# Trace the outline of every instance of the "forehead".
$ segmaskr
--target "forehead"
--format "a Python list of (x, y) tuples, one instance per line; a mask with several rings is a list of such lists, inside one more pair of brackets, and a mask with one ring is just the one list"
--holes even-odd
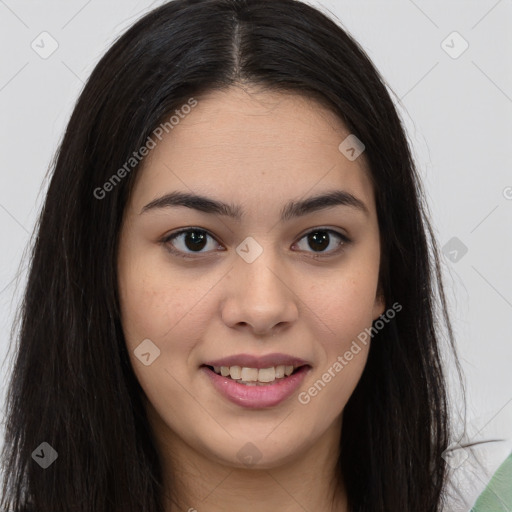
[(141, 207), (156, 196), (176, 190), (199, 193), (224, 199), (240, 198), (236, 203), (246, 203), (248, 211), (269, 202), (283, 203), (288, 198), (296, 198), (331, 189), (343, 189), (359, 197), (373, 210), (373, 190), (363, 154), (352, 162), (339, 150), (339, 145), (350, 133), (339, 118), (323, 105), (305, 96), (275, 91), (257, 92), (234, 87), (223, 91), (215, 91), (196, 99), (198, 104), (186, 115), (182, 113), (175, 123), (150, 152), (138, 177), (134, 192), (135, 207)]

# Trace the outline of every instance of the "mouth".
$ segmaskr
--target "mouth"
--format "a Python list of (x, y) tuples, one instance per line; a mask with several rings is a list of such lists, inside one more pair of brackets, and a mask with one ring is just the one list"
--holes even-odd
[(228, 366), (201, 365), (215, 374), (226, 378), (239, 384), (250, 386), (269, 386), (285, 380), (290, 376), (294, 375), (302, 369), (310, 366), (306, 364), (301, 364), (297, 365), (283, 365), (271, 366), (267, 368), (259, 368), (245, 367), (237, 365)]
[(245, 363), (254, 366), (242, 366), (233, 362), (241, 362), (239, 358), (229, 358), (221, 361), (226, 365), (208, 364), (203, 364), (199, 369), (207, 378), (206, 382), (213, 387), (221, 397), (241, 407), (251, 409), (263, 409), (277, 406), (289, 398), (300, 388), (309, 372), (312, 370), (312, 366), (301, 360), (286, 358), (276, 362), (286, 362), (291, 364), (278, 364), (274, 366), (269, 365), (269, 359), (256, 359), (245, 358)]

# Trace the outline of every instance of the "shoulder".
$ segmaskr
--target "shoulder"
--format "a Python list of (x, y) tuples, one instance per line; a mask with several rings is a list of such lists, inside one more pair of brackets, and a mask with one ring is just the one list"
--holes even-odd
[(501, 510), (512, 510), (512, 452), (494, 474), (485, 489), (480, 495), (470, 512), (489, 512)]
[(447, 459), (448, 465), (447, 477), (442, 512), (495, 512), (508, 510), (512, 511), (512, 454), (509, 450), (508, 443), (476, 443), (475, 445), (453, 450), (451, 456)]

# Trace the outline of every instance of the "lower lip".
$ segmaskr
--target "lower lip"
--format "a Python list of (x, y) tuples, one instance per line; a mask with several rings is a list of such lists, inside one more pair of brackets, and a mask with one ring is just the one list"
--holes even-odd
[(310, 366), (303, 366), (295, 373), (284, 379), (274, 383), (263, 386), (250, 386), (238, 383), (231, 379), (217, 374), (205, 366), (200, 368), (209, 378), (213, 385), (219, 393), (232, 402), (240, 406), (248, 408), (262, 408), (275, 406), (282, 402), (292, 395), (302, 383), (305, 377), (311, 368)]

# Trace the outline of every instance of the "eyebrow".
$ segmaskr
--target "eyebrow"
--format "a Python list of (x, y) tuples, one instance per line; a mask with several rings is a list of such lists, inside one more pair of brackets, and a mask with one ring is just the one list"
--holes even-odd
[[(140, 214), (157, 209), (182, 206), (209, 214), (215, 214), (229, 217), (240, 222), (245, 215), (241, 206), (190, 193), (176, 191), (153, 200), (142, 208)], [(318, 211), (338, 206), (349, 207), (368, 216), (371, 215), (365, 203), (349, 192), (341, 190), (334, 190), (302, 200), (292, 200), (281, 209), (281, 221), (286, 221)]]

